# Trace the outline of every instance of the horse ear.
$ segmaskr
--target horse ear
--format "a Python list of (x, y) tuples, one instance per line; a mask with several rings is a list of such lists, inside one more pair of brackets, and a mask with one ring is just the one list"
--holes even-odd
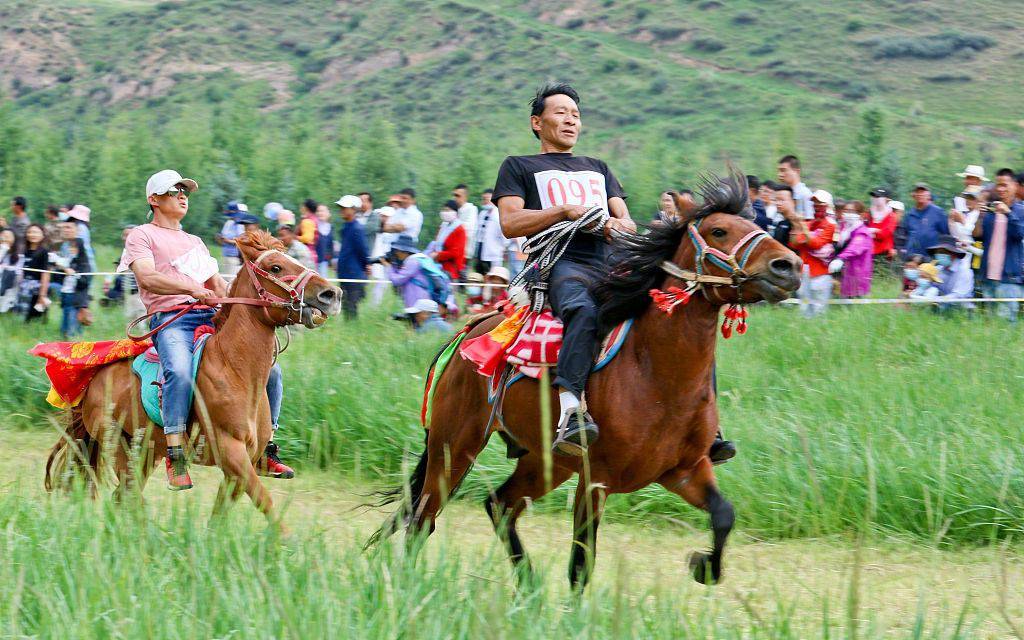
[(673, 196), (679, 217), (682, 220), (687, 220), (691, 218), (694, 212), (698, 207), (697, 203), (689, 193), (684, 194), (674, 193)]
[(248, 232), (236, 238), (234, 241), (244, 259), (248, 261), (254, 261), (261, 252), (261, 248), (257, 246), (257, 232)]

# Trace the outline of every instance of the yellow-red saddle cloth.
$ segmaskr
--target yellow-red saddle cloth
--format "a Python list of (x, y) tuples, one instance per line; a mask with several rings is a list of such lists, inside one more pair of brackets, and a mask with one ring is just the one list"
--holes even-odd
[(153, 345), (149, 340), (138, 342), (128, 339), (91, 342), (59, 342), (38, 344), (27, 353), (46, 359), (45, 371), (52, 386), (47, 397), (47, 402), (58, 408), (74, 407), (80, 402), (93, 377), (100, 367), (120, 360), (133, 358), (144, 352)]

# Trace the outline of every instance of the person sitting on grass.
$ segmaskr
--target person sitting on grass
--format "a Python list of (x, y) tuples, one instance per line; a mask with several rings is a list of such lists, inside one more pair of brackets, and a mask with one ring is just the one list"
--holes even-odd
[(418, 333), (437, 332), (448, 333), (452, 331), (452, 326), (441, 318), (440, 313), (440, 306), (433, 300), (424, 298), (416, 301), (415, 304), (404, 309), (414, 329)]
[[(940, 281), (936, 300), (940, 302), (971, 298), (974, 290), (974, 276), (971, 267), (971, 255), (952, 235), (940, 236), (938, 244), (929, 247), (929, 251), (940, 271)], [(939, 310), (944, 311), (954, 308), (974, 309), (973, 302), (964, 304), (940, 304)]]
[(939, 275), (938, 267), (932, 263), (921, 263), (918, 268), (918, 275), (915, 289), (908, 295), (912, 299), (926, 299), (931, 300), (937, 298), (939, 291), (938, 285), (941, 281)]
[(910, 297), (916, 288), (918, 279), (920, 272), (920, 266), (924, 260), (922, 256), (918, 255), (912, 255), (904, 264), (903, 268), (902, 287), (900, 297), (905, 298)]

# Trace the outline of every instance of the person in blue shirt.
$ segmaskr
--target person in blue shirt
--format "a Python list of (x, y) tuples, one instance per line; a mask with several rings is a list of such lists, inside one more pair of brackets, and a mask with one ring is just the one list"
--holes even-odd
[[(1017, 185), (1012, 169), (1001, 169), (996, 175), (995, 197), (980, 217), (974, 231), (974, 237), (982, 239), (984, 248), (979, 275), (982, 280), (982, 291), (986, 297), (999, 298), (1024, 298), (1024, 250), (1024, 202), (1016, 198)], [(999, 304), (998, 314), (1012, 322), (1016, 321), (1019, 303), (1013, 302)]]
[(765, 203), (760, 194), (761, 182), (755, 175), (746, 175), (747, 179), (749, 198), (754, 215), (754, 223), (764, 230), (767, 231), (771, 221), (767, 213)]
[(929, 247), (938, 244), (940, 235), (949, 235), (948, 213), (933, 203), (930, 188), (926, 183), (917, 183), (912, 191), (915, 207), (906, 213), (904, 220), (907, 236), (906, 243), (904, 249), (907, 259), (915, 255), (927, 255)]
[[(337, 259), (337, 278), (344, 280), (360, 280), (366, 278), (369, 261), (364, 227), (356, 219), (356, 210), (361, 204), (360, 197), (347, 195), (336, 201), (343, 223), (339, 232), (340, 246)], [(340, 286), (343, 291), (342, 306), (344, 317), (350, 320), (357, 318), (358, 306), (365, 295), (365, 283), (341, 282)]]
[(413, 305), (404, 309), (414, 329), (418, 333), (440, 332), (449, 333), (453, 331), (453, 327), (440, 316), (440, 307), (437, 302), (430, 299), (419, 299)]
[(222, 253), (221, 272), (230, 275), (236, 275), (241, 266), (241, 261), (238, 248), (235, 244), (235, 239), (242, 235), (245, 231), (244, 225), (238, 222), (238, 216), (249, 211), (246, 205), (233, 200), (227, 203), (224, 213), (226, 219), (220, 231), (215, 237), (216, 243), (222, 247)]

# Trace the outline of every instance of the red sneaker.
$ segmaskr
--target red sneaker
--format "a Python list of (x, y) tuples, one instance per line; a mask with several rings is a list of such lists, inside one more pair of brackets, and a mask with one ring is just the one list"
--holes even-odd
[(293, 478), (295, 474), (292, 468), (282, 463), (278, 456), (279, 448), (277, 444), (271, 441), (266, 445), (265, 454), (258, 467), (260, 475), (270, 476), (275, 478), (284, 479), (289, 479)]
[(183, 457), (174, 459), (169, 456), (165, 458), (168, 488), (173, 491), (178, 491), (191, 489), (193, 485), (189, 475), (187, 462)]

